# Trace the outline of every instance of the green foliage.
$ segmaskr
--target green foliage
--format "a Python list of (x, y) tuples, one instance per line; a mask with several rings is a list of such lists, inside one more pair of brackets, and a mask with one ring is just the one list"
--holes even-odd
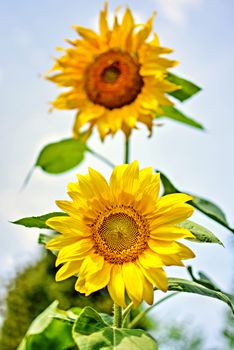
[(160, 116), (158, 116), (159, 118), (162, 117), (166, 117), (171, 119), (188, 125), (194, 127), (198, 129), (204, 130), (204, 127), (198, 122), (191, 118), (187, 116), (179, 110), (172, 106), (163, 106), (162, 108), (164, 113)]
[(170, 73), (169, 72), (167, 79), (171, 82), (180, 86), (182, 88), (168, 94), (170, 95), (182, 102), (183, 102), (191, 97), (197, 93), (201, 90), (201, 88), (193, 83), (174, 74)]
[(232, 303), (231, 299), (224, 293), (223, 292), (208, 288), (205, 286), (201, 284), (196, 282), (178, 278), (170, 278), (168, 279), (169, 285), (168, 290), (170, 291), (174, 291), (192, 293), (201, 295), (217, 299), (222, 301), (226, 303), (231, 309), (234, 314), (234, 306)]
[[(227, 350), (229, 349), (232, 350), (234, 349), (234, 318), (233, 316), (230, 312), (226, 314), (226, 322), (223, 331), (223, 335), (226, 341), (227, 345)], [(232, 297), (233, 299), (233, 303), (234, 301), (234, 297)]]
[(157, 345), (154, 339), (145, 332), (141, 330), (134, 330), (121, 328), (121, 329), (110, 327), (95, 310), (89, 307), (85, 307), (82, 311), (78, 317), (74, 325), (73, 330), (73, 335), (74, 339), (80, 350), (92, 350), (105, 348), (107, 350), (122, 350), (129, 349), (136, 350), (140, 349), (157, 350)]
[(31, 228), (34, 227), (41, 228), (50, 229), (50, 227), (46, 225), (46, 221), (50, 218), (58, 216), (67, 216), (67, 214), (62, 212), (52, 212), (54, 213), (50, 213), (35, 217), (26, 217), (13, 222), (11, 223), (15, 224), (20, 225)]
[(62, 282), (56, 282), (54, 277), (56, 272), (55, 265), (55, 258), (51, 253), (47, 252), (45, 256), (38, 262), (19, 273), (13, 281), (9, 284), (6, 300), (1, 302), (6, 302), (6, 311), (0, 337), (0, 350), (15, 350), (21, 341), (32, 321), (50, 304), (55, 300), (59, 300), (59, 305), (61, 309), (69, 309), (73, 307), (83, 307), (87, 305), (93, 306), (99, 311), (110, 313), (112, 309), (112, 302), (105, 291), (93, 294), (91, 297), (85, 297), (77, 293), (74, 289), (75, 277)]
[(59, 234), (55, 232), (52, 232), (50, 235), (42, 233), (40, 233), (38, 239), (38, 243), (41, 244), (45, 245), (46, 244), (52, 239), (58, 236)]
[(45, 146), (40, 153), (36, 161), (36, 165), (46, 172), (52, 174), (59, 174), (67, 171), (75, 167), (81, 163), (84, 159), (85, 153), (88, 149), (86, 145), (82, 139), (74, 140), (76, 139), (66, 139), (58, 142), (52, 143)]
[[(234, 228), (231, 228), (228, 223), (225, 215), (223, 211), (219, 207), (219, 206), (206, 199), (197, 196), (190, 193), (187, 194), (189, 194), (194, 198), (188, 203), (190, 204), (204, 214), (228, 229), (233, 232), (234, 232)], [(176, 193), (180, 193), (181, 191), (176, 188), (169, 179), (166, 175), (160, 172), (160, 175), (161, 179), (164, 189), (164, 195), (167, 194)], [(185, 192), (183, 191), (183, 193), (187, 193)]]
[(195, 237), (195, 239), (191, 238), (186, 238), (189, 240), (198, 242), (203, 243), (216, 243), (222, 245), (224, 244), (211, 232), (211, 231), (200, 225), (194, 222), (189, 220), (186, 220), (179, 225), (179, 226), (183, 227), (191, 232), (192, 232)]
[(17, 350), (48, 350), (52, 349), (61, 350), (65, 350), (73, 348), (76, 349), (71, 333), (72, 329), (72, 324), (69, 322), (64, 322), (64, 320), (55, 317), (57, 312), (60, 312), (57, 309), (58, 302), (56, 300), (34, 320), (30, 326), (23, 340)]

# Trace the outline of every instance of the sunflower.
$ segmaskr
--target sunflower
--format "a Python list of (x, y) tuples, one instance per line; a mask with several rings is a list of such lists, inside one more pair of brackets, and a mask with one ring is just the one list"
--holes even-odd
[(62, 265), (55, 276), (57, 281), (63, 280), (73, 275), (79, 275), (74, 289), (87, 296), (107, 286), (110, 295), (114, 302), (121, 306), (125, 307), (125, 293), (137, 305), (144, 299), (148, 304), (153, 304), (153, 286), (166, 292), (168, 288), (168, 280), (162, 266), (184, 266), (181, 260), (195, 257), (193, 252), (187, 247), (175, 240), (185, 238), (194, 238), (191, 232), (177, 225), (193, 214), (193, 208), (184, 202), (191, 200), (190, 196), (186, 194), (171, 194), (159, 198), (160, 182), (160, 174), (153, 174), (152, 168), (146, 168), (139, 171), (138, 162), (135, 161), (129, 165), (121, 165), (115, 167), (108, 183), (102, 175), (93, 169), (89, 169), (89, 175), (78, 175), (78, 182), (68, 184), (68, 193), (73, 201), (57, 201), (57, 205), (69, 215), (51, 218), (47, 221), (47, 225), (62, 234), (48, 242), (46, 248), (59, 251), (56, 262), (57, 266)]
[(72, 41), (68, 40), (71, 47), (62, 50), (63, 54), (56, 62), (46, 78), (60, 86), (68, 89), (58, 96), (52, 104), (54, 108), (63, 109), (73, 109), (78, 110), (74, 126), (74, 136), (78, 137), (82, 127), (88, 123), (90, 131), (96, 125), (102, 140), (109, 134), (114, 135), (120, 128), (128, 137), (133, 128), (137, 128), (137, 121), (145, 124), (151, 132), (153, 121), (156, 115), (162, 113), (161, 106), (174, 105), (165, 94), (180, 88), (167, 80), (168, 69), (176, 65), (176, 61), (166, 59), (160, 55), (172, 52), (170, 48), (160, 47), (158, 36), (154, 33), (153, 40), (147, 41), (152, 31), (152, 26), (154, 15), (143, 25), (135, 24), (131, 11), (127, 8), (120, 24), (116, 12), (112, 29), (108, 23), (108, 18), (107, 4), (100, 14), (100, 34), (89, 29), (78, 26), (73, 26), (80, 38)]

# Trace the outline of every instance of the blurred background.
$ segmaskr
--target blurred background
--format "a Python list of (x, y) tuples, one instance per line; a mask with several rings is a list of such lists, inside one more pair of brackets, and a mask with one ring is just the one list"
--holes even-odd
[[(1, 46), (0, 65), (1, 127), (0, 147), (1, 151), (1, 165), (0, 182), (1, 198), (0, 221), (0, 272), (1, 326), (9, 310), (14, 314), (8, 293), (13, 292), (13, 300), (25, 288), (30, 295), (35, 284), (36, 270), (42, 278), (47, 270), (48, 258), (43, 256), (43, 248), (37, 244), (38, 230), (15, 226), (8, 222), (23, 217), (56, 211), (55, 200), (65, 198), (67, 183), (74, 180), (76, 172), (85, 173), (90, 165), (109, 176), (111, 169), (89, 154), (79, 168), (55, 177), (44, 173), (37, 168), (25, 190), (20, 190), (25, 177), (35, 161), (40, 149), (47, 143), (70, 137), (75, 112), (57, 111), (48, 114), (49, 103), (59, 91), (53, 84), (44, 80), (42, 76), (52, 65), (52, 57), (57, 54), (55, 48), (64, 44), (64, 38), (75, 38), (75, 33), (71, 28), (73, 23), (97, 29), (99, 11), (103, 6), (103, 1), (57, 0), (43, 0), (39, 2), (27, 0), (1, 0), (0, 5), (0, 42)], [(234, 145), (233, 91), (234, 59), (234, 31), (233, 24), (234, 2), (230, 0), (149, 0), (129, 0), (127, 4), (131, 7), (137, 20), (142, 23), (156, 10), (157, 14), (153, 29), (158, 33), (162, 46), (174, 48), (173, 57), (181, 62), (174, 72), (198, 84), (204, 90), (182, 105), (180, 109), (203, 124), (206, 129), (205, 133), (166, 119), (163, 127), (155, 128), (153, 137), (148, 139), (146, 130), (132, 134), (131, 159), (138, 159), (141, 167), (152, 166), (166, 173), (180, 189), (200, 195), (220, 205), (226, 214), (231, 226), (234, 227), (233, 210), (233, 189), (234, 167), (232, 152)], [(161, 305), (151, 315), (161, 337), (163, 350), (222, 350), (231, 349), (230, 338), (222, 334), (233, 331), (227, 313), (227, 306), (216, 300), (203, 297), (181, 294)], [(234, 288), (233, 235), (223, 227), (196, 213), (194, 219), (210, 229), (221, 239), (225, 246), (191, 244), (197, 256), (191, 263), (195, 271), (204, 270), (223, 290), (231, 292)], [(102, 145), (95, 132), (89, 142), (90, 146), (116, 163), (123, 163), (123, 136), (119, 132), (112, 140), (109, 136)], [(38, 304), (42, 303), (45, 308), (57, 294), (49, 296), (36, 286)], [(170, 276), (188, 277), (186, 271), (179, 268), (169, 268), (168, 272)], [(114, 0), (109, 2), (110, 13), (123, 2)], [(27, 280), (24, 274), (26, 269), (33, 269)], [(16, 347), (4, 344), (1, 348), (9, 350)], [(3, 337), (10, 329), (5, 325)], [(70, 307), (63, 300), (62, 307)], [(33, 301), (27, 308), (32, 309)], [(29, 317), (36, 314), (36, 309)], [(158, 293), (157, 298), (163, 295)]]

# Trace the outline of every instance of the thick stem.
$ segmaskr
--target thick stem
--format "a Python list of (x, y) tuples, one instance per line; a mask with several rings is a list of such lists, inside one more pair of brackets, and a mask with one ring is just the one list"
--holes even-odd
[(157, 306), (168, 299), (179, 293), (177, 292), (170, 294), (166, 296), (157, 302), (146, 309), (144, 310), (140, 313), (129, 323), (128, 328), (134, 328), (139, 321), (150, 311)]
[(114, 322), (113, 326), (117, 328), (121, 328), (122, 324), (122, 308), (118, 305), (115, 303), (114, 304)]
[(129, 164), (129, 150), (130, 142), (130, 138), (126, 136), (125, 145), (125, 164)]

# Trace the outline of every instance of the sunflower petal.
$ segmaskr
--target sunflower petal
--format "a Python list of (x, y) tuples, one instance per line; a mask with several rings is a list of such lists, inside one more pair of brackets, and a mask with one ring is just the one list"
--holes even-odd
[(81, 266), (82, 262), (82, 260), (78, 261), (74, 261), (65, 263), (58, 271), (56, 274), (56, 281), (61, 281), (66, 279), (70, 277), (76, 275), (74, 274), (78, 274), (80, 266)]
[(156, 268), (146, 269), (142, 267), (141, 268), (143, 272), (143, 273), (148, 280), (148, 281), (154, 285), (158, 288), (165, 292), (168, 290), (168, 282), (167, 277), (165, 271), (161, 268)]
[(108, 290), (111, 297), (113, 301), (117, 304), (122, 307), (126, 307), (125, 298), (125, 286), (123, 278), (122, 269), (121, 265), (118, 265), (114, 264), (112, 268), (111, 277), (108, 286)]
[(102, 289), (107, 286), (110, 280), (110, 277), (112, 266), (113, 265), (107, 262), (104, 262), (104, 264), (102, 268), (102, 270), (92, 274), (86, 278), (86, 296), (90, 295), (92, 293), (101, 289)]
[(136, 306), (140, 304), (143, 298), (143, 284), (144, 280), (141, 272), (139, 268), (136, 264), (129, 262), (131, 263), (127, 263), (123, 264), (122, 268), (123, 272), (123, 277), (127, 292), (129, 297), (133, 302), (134, 305)]

